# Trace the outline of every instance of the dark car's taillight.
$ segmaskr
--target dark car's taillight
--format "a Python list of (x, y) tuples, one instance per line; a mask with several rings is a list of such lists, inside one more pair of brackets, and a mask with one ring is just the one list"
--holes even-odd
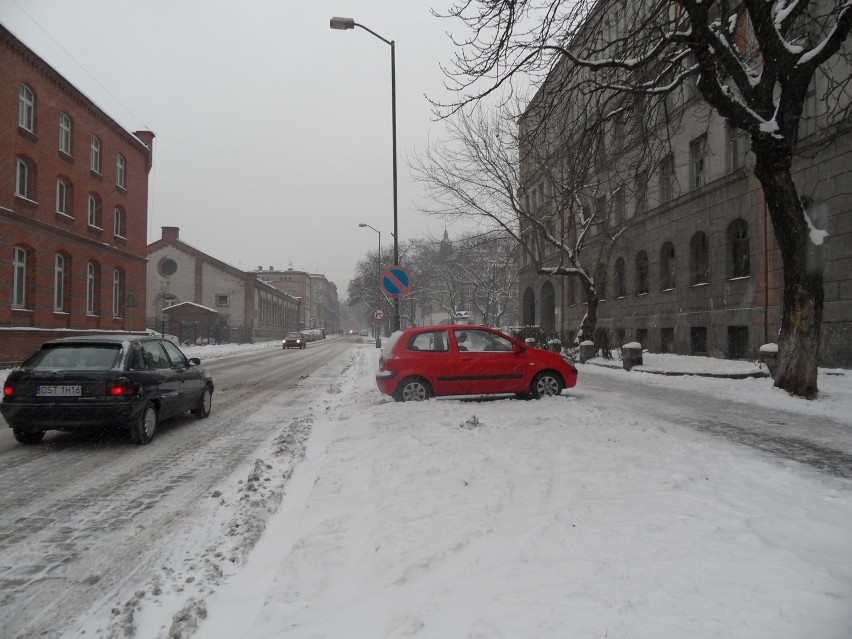
[(130, 380), (124, 379), (120, 379), (113, 382), (109, 382), (107, 385), (107, 394), (110, 396), (123, 396), (135, 394), (135, 385)]
[(15, 393), (13, 384), (7, 383), (5, 385), (4, 383), (3, 393), (4, 397), (12, 397)]

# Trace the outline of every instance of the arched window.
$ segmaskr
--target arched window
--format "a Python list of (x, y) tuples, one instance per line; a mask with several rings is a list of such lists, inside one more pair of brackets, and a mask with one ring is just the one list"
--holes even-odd
[(727, 230), (729, 262), (728, 274), (730, 278), (746, 277), (750, 275), (750, 251), (748, 231), (748, 224), (745, 220), (738, 218), (731, 222)]
[(670, 242), (666, 242), (663, 246), (660, 253), (660, 286), (662, 291), (675, 289), (675, 284), (674, 245)]
[(637, 255), (635, 260), (636, 292), (637, 295), (647, 294), (649, 291), (648, 279), (649, 281), (649, 264), (647, 255), (645, 251), (640, 251)]
[(121, 269), (115, 268), (113, 272), (112, 313), (113, 317), (121, 317), (122, 302), (124, 295), (124, 275)]
[(101, 202), (100, 198), (97, 194), (91, 193), (88, 197), (88, 224), (90, 227), (101, 228)]
[(95, 315), (99, 306), (98, 301), (98, 265), (91, 261), (87, 263), (86, 288), (86, 309), (87, 315)]
[(60, 113), (59, 122), (59, 150), (69, 156), (71, 155), (72, 145), (72, 122), (70, 117), (65, 113)]
[(70, 181), (64, 178), (58, 178), (56, 186), (56, 212), (61, 214), (70, 216), (72, 212), (71, 209), (71, 204), (73, 200), (73, 189)]
[(125, 158), (122, 154), (117, 154), (116, 159), (116, 185), (122, 188), (126, 188), (126, 163)]
[(21, 85), (19, 95), (19, 126), (29, 132), (34, 134), (35, 102), (35, 96), (32, 90), (26, 85)]
[(535, 307), (535, 294), (531, 288), (527, 288), (523, 295), (522, 318), (523, 325), (532, 325), (536, 324)]
[(116, 207), (114, 214), (114, 234), (116, 237), (127, 238), (126, 217), (125, 211), (120, 207)]
[(36, 201), (36, 166), (29, 158), (22, 156), (16, 156), (15, 191), (15, 195), (22, 198), (32, 201)]
[(90, 142), (90, 169), (94, 172), (100, 174), (101, 172), (101, 141), (97, 136), (93, 135)]
[(709, 243), (706, 235), (702, 232), (697, 232), (692, 238), (690, 242), (690, 276), (692, 285), (704, 284), (709, 282)]
[(62, 254), (58, 252), (55, 256), (54, 281), (54, 311), (61, 312), (65, 310), (65, 293), (66, 271), (66, 257)]
[(625, 262), (623, 258), (619, 257), (615, 263), (615, 294), (617, 298), (622, 298), (626, 296), (625, 273)]
[(27, 296), (27, 286), (28, 282), (27, 273), (27, 253), (26, 249), (20, 246), (13, 247), (13, 259), (12, 264), (13, 268), (12, 291), (12, 307), (21, 309), (26, 308)]

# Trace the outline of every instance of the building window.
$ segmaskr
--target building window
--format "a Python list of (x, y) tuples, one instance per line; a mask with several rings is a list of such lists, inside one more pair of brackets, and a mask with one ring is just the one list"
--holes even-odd
[(728, 326), (728, 358), (740, 360), (748, 359), (748, 326)]
[(692, 238), (690, 245), (690, 276), (692, 285), (705, 284), (709, 282), (709, 245), (707, 237), (703, 232), (698, 232)]
[(161, 300), (161, 310), (166, 309), (177, 304), (178, 302), (178, 298), (171, 294), (165, 294)]
[(114, 234), (116, 237), (125, 238), (127, 237), (126, 224), (126, 216), (124, 210), (118, 206), (114, 212)]
[(59, 150), (67, 155), (71, 156), (72, 132), (72, 123), (70, 117), (65, 113), (61, 113), (59, 120)]
[(122, 188), (126, 188), (126, 162), (124, 156), (119, 153), (116, 158), (116, 185)]
[(15, 195), (23, 198), (33, 200), (30, 196), (31, 192), (31, 173), (29, 161), (19, 157), (16, 160)]
[(229, 296), (226, 294), (220, 294), (216, 296), (216, 302), (217, 306), (221, 306), (223, 307), (229, 305)]
[(625, 263), (623, 258), (619, 257), (615, 263), (615, 283), (616, 291), (615, 289), (616, 298), (622, 298), (626, 296), (625, 275)]
[(648, 175), (647, 171), (641, 171), (636, 174), (635, 182), (636, 202), (636, 214), (643, 214), (647, 212), (648, 208), (647, 196), (648, 180)]
[(749, 138), (746, 131), (733, 126), (729, 122), (726, 128), (727, 132), (728, 148), (728, 168), (730, 173), (744, 167), (746, 163), (746, 159), (749, 148)]
[(54, 310), (58, 312), (64, 311), (65, 307), (64, 301), (65, 277), (65, 257), (61, 254), (56, 254), (55, 259), (54, 280)]
[(113, 274), (112, 310), (113, 317), (120, 317), (121, 315), (123, 292), (123, 272), (119, 269), (114, 269)]
[(91, 138), (90, 149), (90, 169), (94, 172), (100, 174), (101, 172), (101, 141), (98, 137), (93, 135)]
[(98, 307), (97, 300), (97, 280), (98, 270), (96, 264), (88, 261), (87, 266), (86, 293), (86, 309), (87, 315), (95, 315), (96, 308)]
[(660, 195), (662, 204), (672, 201), (675, 197), (674, 192), (674, 156), (670, 152), (660, 163)]
[(643, 251), (641, 251), (637, 254), (635, 263), (636, 273), (636, 294), (638, 295), (647, 294), (649, 289), (648, 285), (649, 273), (649, 266), (647, 254)]
[(708, 151), (707, 142), (707, 135), (703, 134), (690, 143), (691, 177), (691, 186), (694, 190), (705, 185), (707, 180), (707, 155)]
[(56, 212), (65, 215), (71, 215), (70, 204), (72, 200), (71, 193), (71, 186), (69, 182), (64, 179), (60, 178), (57, 180), (56, 193)]
[(746, 277), (750, 275), (750, 252), (748, 232), (748, 223), (744, 220), (739, 218), (731, 222), (727, 230), (727, 234), (730, 260), (729, 267), (729, 277), (733, 278)]
[(21, 309), (26, 308), (27, 262), (27, 252), (23, 247), (16, 246), (13, 250), (13, 256), (12, 303), (12, 307)]
[(674, 245), (670, 242), (666, 242), (663, 246), (660, 253), (660, 287), (662, 291), (670, 290), (675, 288), (675, 280)]
[(88, 196), (88, 226), (96, 228), (101, 228), (101, 202), (99, 197), (93, 193)]
[(690, 332), (690, 355), (700, 355), (702, 356), (707, 354), (707, 327), (691, 327)]
[(21, 85), (19, 96), (19, 126), (30, 133), (34, 133), (35, 103), (35, 96), (32, 90), (26, 85)]
[(674, 327), (665, 327), (660, 329), (660, 351), (663, 353), (671, 353), (675, 352), (674, 331)]
[(171, 258), (164, 258), (160, 263), (159, 268), (161, 275), (168, 277), (173, 276), (177, 272), (178, 268), (177, 262)]

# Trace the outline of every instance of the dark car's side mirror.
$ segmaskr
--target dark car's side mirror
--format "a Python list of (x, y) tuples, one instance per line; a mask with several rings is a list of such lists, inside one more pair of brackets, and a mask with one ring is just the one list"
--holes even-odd
[(199, 358), (195, 357), (192, 357), (188, 359), (189, 364), (193, 366), (199, 366), (201, 362)]

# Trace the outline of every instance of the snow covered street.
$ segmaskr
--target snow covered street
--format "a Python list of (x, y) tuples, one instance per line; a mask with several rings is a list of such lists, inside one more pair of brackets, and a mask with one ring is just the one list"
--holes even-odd
[[(358, 344), (300, 383), (305, 409), (256, 450), (257, 461), (233, 474), (198, 510), (196, 525), (171, 538), (151, 540), (164, 548), (155, 579), (127, 580), (86, 615), (70, 623), (64, 636), (248, 638), (552, 637), (846, 639), (852, 635), (852, 468), (852, 386), (843, 372), (821, 378), (822, 399), (809, 403), (773, 390), (769, 379), (736, 380), (662, 376), (582, 365), (577, 388), (540, 401), (444, 399), (401, 405), (378, 393), (373, 378), (378, 352), (369, 344)], [(836, 466), (828, 468), (753, 444), (774, 438), (838, 454)], [(260, 536), (249, 553), (230, 561), (217, 559), (248, 528)], [(304, 434), (304, 459), (296, 465), (280, 450), (295, 443), (281, 438), (283, 432)], [(752, 442), (707, 427), (717, 407), (729, 431), (754, 426)], [(255, 419), (275, 416), (274, 400)], [(283, 483), (283, 497), (263, 487)], [(216, 580), (202, 577), (214, 566), (221, 571)]]

